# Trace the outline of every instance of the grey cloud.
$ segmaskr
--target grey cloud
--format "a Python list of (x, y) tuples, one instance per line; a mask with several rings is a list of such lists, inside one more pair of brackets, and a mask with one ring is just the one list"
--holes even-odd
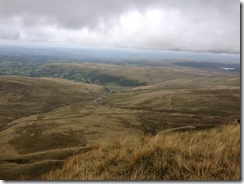
[[(215, 51), (240, 52), (240, 2), (236, 0), (138, 0), (91, 0), (87, 1), (83, 0), (0, 0), (0, 38), (5, 39), (27, 40), (34, 41), (38, 40), (51, 41), (73, 42), (90, 44), (89, 42), (94, 43), (94, 45), (103, 43), (111, 45), (126, 46), (157, 49), (171, 49), (201, 51)], [(125, 28), (122, 29), (120, 23), (121, 16), (130, 11), (135, 11), (139, 12), (143, 15), (149, 10), (155, 9), (164, 12), (163, 19), (155, 30), (151, 29), (148, 22), (142, 22), (141, 30), (132, 33)], [(9, 33), (5, 32), (9, 29)]]
[(3, 39), (11, 40), (15, 40), (19, 39), (20, 35), (20, 33), (18, 32), (10, 32), (6, 30), (0, 30), (0, 38)]
[(26, 18), (34, 16), (33, 22), (38, 21), (44, 17), (48, 19), (55, 19), (56, 23), (63, 27), (72, 28), (76, 28), (94, 26), (100, 18), (105, 19), (111, 16), (119, 14), (129, 8), (131, 3), (127, 4), (125, 1), (103, 0), (91, 0), (87, 1), (81, 0), (23, 0), (0, 0), (0, 12), (1, 18), (8, 17), (21, 16)]

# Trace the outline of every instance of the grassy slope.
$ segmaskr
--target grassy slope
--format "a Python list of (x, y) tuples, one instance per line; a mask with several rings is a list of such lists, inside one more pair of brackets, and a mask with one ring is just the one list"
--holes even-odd
[(3, 75), (0, 79), (0, 119), (0, 130), (5, 128), (9, 122), (29, 115), (43, 113), (48, 112), (56, 108), (75, 103), (83, 101), (88, 101), (95, 98), (96, 95), (103, 92), (103, 88), (99, 86), (72, 82), (67, 80), (47, 78), (39, 78), (17, 77), (3, 77)]
[[(53, 120), (46, 121), (45, 117), (53, 112), (54, 113), (56, 109), (63, 109), (72, 105), (82, 103), (82, 105), (91, 103), (97, 96), (104, 93), (103, 87), (94, 85), (76, 83), (69, 81), (60, 79), (42, 78), (14, 77), (0, 77), (0, 123), (1, 127), (0, 132), (0, 179), (14, 179), (18, 178), (20, 173), (31, 173), (36, 174), (55, 164), (59, 165), (62, 160), (76, 151), (80, 149), (80, 146), (84, 146), (85, 142), (81, 129), (72, 129), (72, 126), (61, 129), (56, 122), (62, 121), (62, 117), (58, 117), (52, 116)], [(55, 157), (50, 156), (49, 152), (55, 150), (56, 150)], [(68, 151), (63, 148), (77, 148)], [(33, 153), (37, 155), (33, 160)], [(43, 165), (43, 169), (38, 169)], [(68, 113), (63, 110), (62, 113)]]
[(228, 78), (203, 78), (199, 77), (195, 79), (179, 79), (162, 82), (148, 86), (138, 87), (124, 91), (118, 91), (110, 95), (104, 100), (103, 104), (109, 104), (114, 107), (125, 109), (144, 111), (139, 116), (140, 122), (145, 125), (150, 127), (158, 131), (165, 129), (179, 126), (194, 125), (200, 126), (219, 125), (239, 118), (240, 114), (240, 88), (239, 83), (240, 79), (236, 77)]
[(43, 175), (40, 179), (47, 180), (240, 180), (240, 126), (227, 125), (220, 127), (208, 130), (184, 132), (173, 132), (161, 133), (154, 137), (139, 137), (135, 136), (122, 138), (118, 141), (113, 142), (109, 140), (100, 141), (93, 145), (93, 149), (85, 153), (74, 156), (68, 159), (61, 169), (55, 170)]
[[(59, 65), (67, 69), (81, 69), (85, 71), (96, 71), (110, 75), (123, 76), (129, 79), (148, 82), (148, 86), (132, 88), (117, 88), (111, 93), (105, 92), (103, 88), (99, 86), (72, 82), (60, 79), (5, 77), (0, 77), (0, 103), (1, 112), (0, 120), (1, 124), (0, 141), (0, 179), (17, 179), (21, 174), (35, 177), (56, 165), (60, 166), (66, 158), (98, 139), (110, 135), (113, 140), (130, 135), (141, 135), (149, 133), (154, 134), (166, 129), (189, 125), (202, 128), (214, 126), (238, 119), (240, 115), (240, 88), (238, 75), (224, 74), (188, 69), (180, 69), (176, 67), (164, 67), (160, 68), (146, 67), (126, 67), (92, 64)], [(94, 102), (98, 98), (102, 99)]]

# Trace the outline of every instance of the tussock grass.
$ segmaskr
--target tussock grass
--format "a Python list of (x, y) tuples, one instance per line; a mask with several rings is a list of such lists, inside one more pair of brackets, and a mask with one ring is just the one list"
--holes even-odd
[(147, 136), (134, 136), (118, 139), (120, 140), (105, 140), (94, 143), (92, 150), (69, 158), (61, 169), (53, 170), (43, 175), (37, 179), (48, 180), (240, 180), (240, 126), (226, 125), (208, 130), (180, 132), (172, 132), (162, 133), (153, 137)]

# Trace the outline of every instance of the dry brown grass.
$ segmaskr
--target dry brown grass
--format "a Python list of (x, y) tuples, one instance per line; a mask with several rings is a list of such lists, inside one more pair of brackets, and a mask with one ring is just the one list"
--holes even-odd
[(154, 137), (138, 137), (138, 136), (122, 138), (118, 141), (111, 141), (111, 139), (104, 140), (93, 144), (93, 149), (86, 153), (77, 155), (72, 157), (66, 161), (62, 169), (53, 170), (37, 179), (48, 180), (240, 180), (240, 126), (227, 125), (207, 130), (197, 131), (161, 133)]

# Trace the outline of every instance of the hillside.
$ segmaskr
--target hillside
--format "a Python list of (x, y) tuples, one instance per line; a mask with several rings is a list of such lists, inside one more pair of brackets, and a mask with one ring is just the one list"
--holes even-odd
[[(0, 171), (0, 178), (4, 179), (8, 178), (15, 179), (22, 173), (33, 171), (35, 173), (34, 168), (42, 167), (43, 163), (50, 166), (50, 161), (56, 164), (60, 163), (61, 160), (74, 152), (73, 146), (78, 149), (85, 144), (81, 130), (77, 129), (73, 131), (72, 126), (66, 128), (59, 128), (58, 121), (63, 119), (59, 117), (54, 117), (48, 121), (45, 116), (55, 111), (56, 109), (68, 107), (72, 104), (74, 105), (79, 103), (86, 104), (93, 103), (93, 101), (96, 97), (105, 92), (103, 87), (95, 85), (78, 83), (60, 79), (42, 78), (14, 77), (6, 77), (2, 76), (0, 79), (0, 137)], [(58, 149), (60, 148), (64, 149), (59, 151), (55, 151), (59, 153), (53, 154), (53, 149)], [(65, 148), (73, 148), (70, 150), (65, 150)], [(24, 166), (20, 164), (24, 162)]]
[[(97, 141), (109, 136), (111, 140), (117, 141), (128, 138), (132, 135), (136, 137), (141, 137), (151, 135), (157, 135), (166, 130), (178, 128), (186, 130), (193, 130), (200, 131), (230, 123), (240, 118), (240, 78), (238, 74), (171, 66), (167, 65), (158, 67), (146, 66), (124, 66), (105, 64), (62, 64), (58, 63), (42, 66), (34, 71), (39, 73), (40, 77), (0, 76), (0, 179), (17, 179), (23, 176), (29, 176), (34, 179), (53, 168), (61, 167), (67, 158), (75, 154), (86, 152)], [(74, 81), (70, 76), (77, 77), (82, 80)]]
[(97, 94), (103, 92), (103, 88), (99, 86), (80, 83), (76, 83), (69, 81), (60, 79), (50, 78), (39, 78), (17, 77), (13, 77), (1, 76), (0, 81), (0, 109), (1, 107), (0, 116), (0, 130), (6, 128), (8, 122), (17, 119), (30, 115), (34, 114), (45, 113), (51, 111), (56, 108), (64, 106), (70, 104), (76, 103), (80, 101), (88, 101), (95, 98)]
[[(118, 141), (110, 141), (113, 139), (108, 139), (94, 143), (91, 149), (84, 153), (72, 157), (65, 161), (64, 166), (60, 169), (53, 170), (39, 177), (39, 179), (46, 180), (240, 180), (240, 126), (226, 125), (216, 128), (207, 130), (197, 131), (176, 132), (172, 131), (162, 132), (153, 137), (143, 136), (137, 136), (123, 137)], [(32, 179), (25, 176), (24, 179)]]

